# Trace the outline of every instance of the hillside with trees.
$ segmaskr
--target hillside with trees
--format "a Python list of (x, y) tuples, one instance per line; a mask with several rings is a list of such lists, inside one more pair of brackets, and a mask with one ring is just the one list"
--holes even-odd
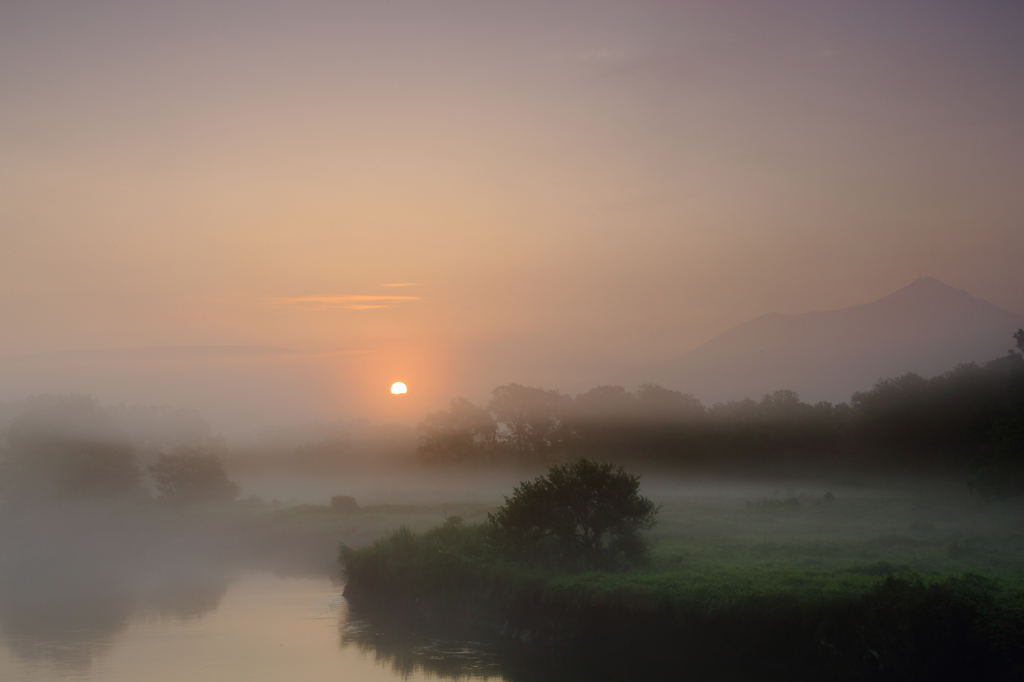
[(982, 362), (1004, 353), (1006, 339), (1024, 324), (1024, 317), (933, 278), (924, 277), (877, 300), (840, 309), (792, 314), (768, 313), (727, 330), (687, 353), (616, 376), (613, 382), (633, 386), (650, 382), (691, 392), (713, 403), (735, 396), (761, 395), (786, 386), (812, 402), (845, 400), (854, 392), (879, 378), (900, 376), (909, 372), (931, 377), (963, 363)]
[(848, 403), (805, 403), (795, 391), (784, 389), (765, 394), (759, 400), (747, 399), (704, 405), (692, 395), (648, 383), (632, 392), (618, 386), (601, 386), (576, 396), (512, 383), (496, 388), (485, 406), (458, 397), (448, 409), (431, 413), (418, 425), (419, 455), (424, 462), (447, 465), (540, 465), (586, 457), (608, 461), (639, 463), (687, 471), (809, 474), (839, 470), (873, 472), (974, 472), (974, 483), (991, 494), (1006, 495), (1013, 486), (1006, 483), (1004, 473), (1017, 470), (1024, 438), (1024, 331), (1016, 332), (1016, 349), (986, 364), (965, 363), (930, 379), (911, 373), (877, 382), (871, 390), (854, 393)]

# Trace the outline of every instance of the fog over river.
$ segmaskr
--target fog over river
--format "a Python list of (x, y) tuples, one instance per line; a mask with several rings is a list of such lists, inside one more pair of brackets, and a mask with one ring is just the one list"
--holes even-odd
[(0, 657), (0, 679), (11, 682), (71, 681), (96, 682), (178, 681), (211, 682), (301, 679), (305, 682), (346, 680), (351, 682), (430, 679), (437, 676), (414, 662), (418, 658), (428, 659), (437, 673), (439, 666), (503, 680), (494, 668), (494, 656), (481, 644), (407, 637), (386, 656), (369, 643), (370, 626), (351, 616), (339, 582), (328, 577), (282, 577), (266, 572), (247, 572), (230, 577), (213, 573), (166, 581), (154, 578), (136, 595), (113, 586), (54, 584), (43, 594), (11, 593), (4, 587)]

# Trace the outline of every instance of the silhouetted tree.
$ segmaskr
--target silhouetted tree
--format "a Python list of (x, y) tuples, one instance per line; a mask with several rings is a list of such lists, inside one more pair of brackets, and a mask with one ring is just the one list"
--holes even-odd
[(566, 412), (571, 402), (571, 398), (555, 390), (548, 391), (540, 388), (527, 387), (517, 384), (509, 384), (495, 388), (487, 407), (498, 423), (497, 440), (513, 451), (522, 462), (547, 461), (556, 455), (564, 452), (571, 437), (566, 421)]
[(633, 453), (637, 445), (636, 437), (637, 425), (637, 397), (620, 386), (600, 386), (585, 393), (579, 394), (566, 407), (566, 431), (572, 434), (571, 451), (583, 456), (622, 459)]
[(906, 468), (933, 467), (937, 466), (961, 468), (988, 449), (998, 437), (997, 432), (1012, 420), (1021, 381), (1021, 357), (1015, 353), (980, 366), (974, 363), (962, 364), (944, 374), (927, 379), (914, 374), (879, 381), (872, 390), (854, 394), (849, 432), (850, 441), (859, 450), (874, 454), (878, 463), (888, 462)]
[(706, 409), (697, 398), (690, 394), (664, 388), (656, 384), (643, 384), (636, 391), (638, 416), (641, 420), (647, 422), (665, 422), (696, 424), (706, 417)]
[(344, 496), (340, 495), (331, 497), (331, 508), (335, 511), (347, 514), (357, 513), (360, 511), (360, 507), (355, 498), (351, 496)]
[(160, 455), (156, 463), (147, 467), (153, 478), (155, 487), (162, 498), (175, 503), (230, 501), (234, 500), (240, 492), (240, 485), (228, 479), (225, 469), (217, 457), (211, 454), (192, 452), (194, 453), (168, 454)]
[(789, 389), (782, 389), (763, 396), (760, 402), (760, 406), (766, 417), (773, 418), (783, 418), (806, 415), (811, 406), (801, 401), (797, 392)]
[(490, 456), (493, 452), (496, 441), (497, 425), (488, 411), (463, 398), (455, 398), (447, 410), (441, 410), (427, 415), (417, 428), (417, 433), (419, 442), (418, 451), (428, 461), (448, 463), (467, 462), (479, 462)]
[(629, 420), (634, 418), (637, 410), (637, 396), (620, 386), (603, 385), (576, 396), (572, 403), (571, 413), (575, 417), (596, 420), (606, 420), (610, 419), (616, 421)]
[(618, 561), (637, 562), (645, 558), (646, 547), (640, 533), (654, 526), (657, 509), (653, 502), (639, 493), (639, 477), (626, 473), (621, 467), (580, 459), (572, 463), (550, 467), (548, 474), (520, 485), (498, 510), (487, 517), (491, 534), (499, 547), (513, 557), (521, 559), (551, 558), (593, 566), (614, 564)]
[(993, 425), (990, 432), (993, 443), (971, 461), (970, 486), (989, 499), (1002, 499), (1024, 495), (1024, 354), (1024, 329), (1019, 329), (1014, 335), (1018, 352), (1011, 351), (1007, 356), (989, 364), (1000, 366), (1010, 378), (1007, 394), (1005, 415)]
[(569, 407), (567, 420), (568, 432), (572, 434), (570, 451), (581, 456), (620, 461), (671, 461), (677, 464), (692, 464), (696, 450), (695, 445), (700, 436), (700, 424), (705, 416), (705, 410), (698, 400), (692, 396), (651, 384), (643, 384), (634, 394), (619, 386), (601, 386), (576, 396)]
[[(794, 390), (779, 390), (755, 399), (732, 400), (706, 408), (691, 395), (645, 383), (634, 394), (619, 386), (601, 386), (571, 398), (556, 391), (511, 384), (496, 388), (486, 410), (468, 404), (434, 414), (420, 425), (421, 452), (438, 461), (453, 461), (482, 447), (493, 458), (505, 456), (528, 464), (578, 456), (621, 462), (641, 462), (667, 467), (751, 473), (822, 473), (827, 469), (931, 471), (962, 474), (972, 461), (976, 484), (989, 479), (1011, 490), (1015, 473), (1009, 462), (1020, 461), (1024, 430), (1024, 328), (1013, 335), (1018, 349), (983, 365), (964, 363), (941, 375), (927, 378), (911, 373), (878, 381), (872, 389), (855, 393), (849, 403), (805, 403)], [(493, 438), (476, 436), (473, 421), (496, 426)]]
[(108, 497), (139, 492), (141, 472), (132, 446), (120, 436), (106, 413), (95, 398), (77, 395), (67, 396), (42, 396), (27, 401), (6, 431), (5, 445), (0, 462), (0, 491), (7, 500), (45, 500)]

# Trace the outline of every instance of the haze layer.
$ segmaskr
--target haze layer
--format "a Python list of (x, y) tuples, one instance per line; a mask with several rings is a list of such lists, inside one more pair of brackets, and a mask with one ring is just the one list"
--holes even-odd
[[(1024, 88), (1024, 7), (1018, 3), (685, 3), (517, 2), (214, 3), (36, 2), (0, 6), (0, 311), (5, 399), (41, 391), (98, 393), (103, 399), (193, 404), (246, 414), (352, 415), (412, 419), (460, 394), (476, 399), (508, 380), (567, 389), (683, 354), (738, 323), (772, 312), (831, 310), (875, 300), (926, 274), (1018, 314), (1024, 307), (1019, 265), (1024, 254)], [(132, 372), (70, 371), (81, 355), (40, 358), (39, 353), (140, 348), (160, 357), (126, 351)], [(215, 352), (185, 366), (176, 347), (241, 349)], [(409, 394), (395, 399), (387, 388), (400, 379)]]

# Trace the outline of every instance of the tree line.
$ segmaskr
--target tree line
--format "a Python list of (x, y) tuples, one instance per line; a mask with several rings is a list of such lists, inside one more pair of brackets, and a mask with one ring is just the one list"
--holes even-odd
[(555, 390), (512, 384), (496, 387), (485, 406), (457, 397), (448, 408), (429, 414), (418, 426), (418, 456), (424, 461), (439, 464), (504, 464), (541, 465), (583, 457), (715, 471), (813, 471), (840, 467), (870, 470), (919, 470), (973, 467), (977, 479), (988, 466), (1005, 471), (1008, 462), (1024, 459), (1024, 332), (1015, 333), (1017, 349), (991, 362), (962, 364), (931, 379), (911, 373), (877, 382), (871, 390), (856, 393), (845, 403), (805, 403), (793, 390), (778, 390), (760, 398), (704, 405), (695, 396), (648, 383), (631, 392), (620, 386), (602, 386), (572, 397)]
[[(173, 503), (233, 501), (241, 491), (239, 485), (229, 479), (217, 453), (223, 449), (223, 440), (212, 435), (204, 425), (183, 430), (180, 415), (176, 412), (144, 414), (136, 410), (130, 414), (136, 424), (144, 416), (155, 417), (156, 426), (168, 427), (147, 429), (147, 438), (139, 444), (133, 442), (132, 434), (119, 427), (108, 410), (104, 410), (96, 399), (88, 396), (41, 396), (27, 400), (0, 433), (0, 501), (17, 504), (124, 497), (144, 498), (153, 497)], [(150, 464), (143, 466), (138, 450), (145, 451)]]

